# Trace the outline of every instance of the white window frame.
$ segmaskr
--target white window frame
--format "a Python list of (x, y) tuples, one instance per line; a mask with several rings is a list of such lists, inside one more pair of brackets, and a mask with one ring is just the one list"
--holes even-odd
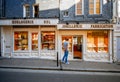
[[(92, 14), (89, 13), (91, 15), (97, 14), (96, 12), (96, 0), (94, 0), (94, 13)], [(100, 14), (102, 14), (102, 0), (100, 0)], [(100, 15), (98, 14), (98, 15)], [(88, 2), (89, 3), (89, 2)], [(90, 4), (89, 4), (90, 5)], [(89, 7), (89, 6), (88, 6)]]
[[(30, 35), (31, 39), (30, 51), (31, 50), (33, 52), (38, 52), (39, 50), (39, 41), (40, 43), (39, 38), (39, 32), (37, 31), (31, 31)], [(37, 44), (38, 48), (37, 50), (33, 50), (32, 47), (32, 43), (33, 45), (32, 40), (32, 33), (37, 33), (38, 35), (37, 39), (38, 37), (38, 44), (37, 42), (38, 46)]]
[[(29, 45), (30, 47), (29, 41), (30, 43), (29, 38), (29, 31), (25, 30), (26, 29), (23, 30), (19, 29), (15, 29), (13, 32), (13, 52), (28, 52), (30, 49)], [(15, 44), (15, 37), (14, 36), (15, 32), (27, 32), (28, 34), (28, 49), (26, 50), (15, 50), (14, 46), (15, 46), (14, 42)]]
[[(30, 8), (30, 5), (29, 4), (25, 4), (24, 6), (23, 4), (23, 17), (29, 17), (31, 16), (26, 16), (26, 7), (29, 6)], [(30, 11), (29, 9), (29, 13), (30, 15)]]
[(84, 15), (84, 0), (82, 0), (82, 14), (77, 14), (77, 6), (78, 0), (75, 0), (75, 15)]
[[(63, 17), (69, 17), (69, 11), (67, 10), (66, 9), (63, 13)], [(67, 13), (67, 14), (66, 15), (66, 13)]]
[(33, 17), (35, 17), (35, 8), (34, 7), (37, 6), (39, 7), (39, 4), (34, 4), (33, 7), (33, 13)]

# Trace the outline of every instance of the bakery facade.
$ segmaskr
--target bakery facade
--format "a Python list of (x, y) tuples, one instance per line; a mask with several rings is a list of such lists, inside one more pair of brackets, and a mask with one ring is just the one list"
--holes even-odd
[(108, 62), (112, 62), (113, 60), (113, 33), (115, 26), (116, 25), (110, 24), (59, 24), (58, 19), (13, 19), (9, 20), (0, 20), (1, 36), (1, 51), (2, 57), (22, 58), (34, 58), (47, 59), (51, 59), (56, 60), (57, 56), (57, 52), (59, 56), (59, 59), (61, 59), (64, 53), (62, 47), (63, 41), (64, 43), (65, 38), (68, 38), (69, 40), (69, 60), (78, 60), (89, 61)]
[(57, 50), (57, 27), (58, 19), (15, 19), (13, 20), (2, 20), (0, 25), (1, 29), (2, 39), (1, 40), (1, 46), (2, 56), (5, 57), (22, 58), (40, 58), (55, 59)]

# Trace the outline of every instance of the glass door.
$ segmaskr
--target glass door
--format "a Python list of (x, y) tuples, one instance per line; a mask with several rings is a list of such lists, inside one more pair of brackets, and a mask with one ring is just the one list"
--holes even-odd
[[(72, 46), (73, 44), (72, 40), (72, 36), (62, 36), (62, 55), (65, 55), (64, 54), (64, 50), (63, 46), (65, 39), (68, 39), (68, 49), (69, 53), (68, 56), (68, 60), (74, 58), (72, 57), (73, 55), (73, 50)], [(64, 56), (62, 56), (62, 57), (63, 57)]]
[(62, 49), (64, 52), (63, 46), (63, 42), (64, 44), (65, 39), (68, 39), (69, 44), (68, 47), (69, 52), (72, 53), (72, 36), (62, 36)]
[(82, 40), (82, 36), (73, 36), (73, 55), (74, 59), (82, 59), (82, 42), (83, 44)]

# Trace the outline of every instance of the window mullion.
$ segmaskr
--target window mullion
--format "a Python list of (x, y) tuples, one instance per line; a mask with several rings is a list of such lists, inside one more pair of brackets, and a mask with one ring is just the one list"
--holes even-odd
[(96, 0), (94, 0), (94, 14), (96, 14)]
[(84, 14), (84, 0), (82, 0), (82, 14)]

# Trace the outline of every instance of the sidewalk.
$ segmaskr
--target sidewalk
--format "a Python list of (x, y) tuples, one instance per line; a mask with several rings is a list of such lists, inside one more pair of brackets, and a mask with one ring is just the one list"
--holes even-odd
[(67, 64), (62, 64), (62, 62), (60, 66), (60, 63), (58, 67), (57, 66), (57, 61), (55, 60), (38, 59), (36, 58), (0, 58), (0, 68), (7, 68), (22, 69), (34, 69), (49, 70), (57, 70), (72, 71), (85, 71), (100, 72), (116, 72), (120, 73), (120, 64), (112, 63), (96, 62), (98, 63), (94, 62), (80, 61), (70, 61), (70, 64), (66, 65)]

